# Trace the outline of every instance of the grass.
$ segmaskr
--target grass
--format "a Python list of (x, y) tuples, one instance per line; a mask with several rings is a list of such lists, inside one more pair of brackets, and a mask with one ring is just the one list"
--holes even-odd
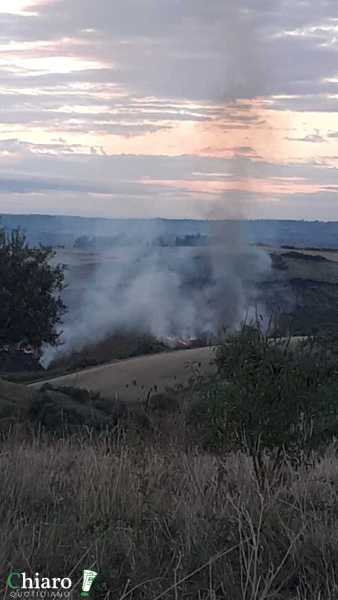
[(99, 574), (93, 597), (120, 600), (190, 599), (213, 600), (264, 600), (270, 598), (294, 600), (334, 600), (338, 592), (338, 461), (333, 447), (309, 468), (296, 469), (285, 463), (282, 478), (278, 482), (272, 477), (263, 493), (258, 487), (250, 460), (242, 453), (217, 456), (193, 448), (186, 450), (174, 444), (133, 445), (118, 436), (92, 437), (89, 431), (79, 436), (55, 440), (36, 435), (21, 441), (19, 429), (2, 441), (0, 459), (0, 528), (2, 543), (0, 553), (3, 574), (13, 569), (42, 573), (46, 576), (70, 576), (77, 582), (83, 568), (94, 568)]
[[(205, 382), (198, 375), (190, 390), (165, 396), (159, 394), (140, 404), (128, 405), (118, 402), (107, 407), (100, 398), (78, 390), (68, 389), (57, 392), (49, 387), (25, 401), (24, 388), (20, 387), (24, 416), (10, 422), (0, 435), (0, 560), (4, 576), (12, 570), (52, 577), (70, 577), (78, 594), (83, 568), (92, 568), (99, 573), (91, 595), (94, 600), (336, 600), (338, 596), (338, 466), (337, 445), (333, 434), (336, 426), (336, 354), (325, 345), (324, 355), (317, 344), (310, 350), (275, 346), (251, 328), (244, 328), (239, 336), (233, 336), (216, 355), (219, 372), (217, 382)], [(299, 447), (296, 461), (293, 434), (299, 418), (304, 425), (307, 416), (311, 417), (311, 436), (317, 431), (311, 411), (321, 405), (324, 395), (329, 408), (330, 428), (321, 412), (319, 444)], [(284, 406), (300, 406), (300, 412), (288, 410), (283, 421), (276, 417), (274, 411)], [(5, 397), (12, 402), (16, 385), (4, 386)], [(283, 449), (282, 460), (275, 461), (275, 449)], [(10, 596), (2, 580), (4, 599)], [(260, 474), (254, 460), (259, 455)], [(269, 436), (272, 423), (275, 442)], [(260, 444), (250, 445), (250, 436)], [(247, 408), (252, 416), (246, 421)], [(231, 419), (232, 431), (226, 429)]]

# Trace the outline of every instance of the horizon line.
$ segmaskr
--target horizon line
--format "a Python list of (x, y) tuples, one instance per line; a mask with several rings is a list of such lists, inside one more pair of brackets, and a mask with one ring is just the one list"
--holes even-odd
[(0, 226), (2, 217), (38, 217), (74, 219), (116, 221), (175, 221), (182, 222), (186, 221), (201, 222), (263, 222), (274, 222), (317, 223), (338, 223), (338, 220), (305, 219), (277, 218), (225, 218), (221, 219), (213, 218), (197, 218), (183, 217), (179, 218), (165, 217), (115, 217), (93, 216), (87, 216), (75, 214), (66, 215), (62, 213), (58, 214), (40, 213), (9, 213), (0, 213)]

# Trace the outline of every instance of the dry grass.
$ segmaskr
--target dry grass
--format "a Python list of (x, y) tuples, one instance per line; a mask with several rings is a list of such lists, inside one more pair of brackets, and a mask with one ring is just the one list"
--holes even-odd
[(3, 574), (11, 569), (42, 573), (46, 576), (71, 576), (75, 582), (79, 579), (83, 568), (95, 567), (99, 572), (94, 597), (110, 600), (226, 600), (335, 600), (338, 594), (338, 463), (333, 448), (313, 466), (296, 470), (290, 465), (285, 466), (280, 480), (272, 479), (263, 492), (259, 490), (249, 459), (245, 455), (214, 456), (198, 450), (185, 451), (169, 443), (161, 446), (147, 442), (133, 445), (117, 435), (93, 437), (91, 433), (55, 440), (34, 434), (29, 438), (13, 431), (1, 444), (0, 463), (0, 527), (1, 539), (0, 560)]

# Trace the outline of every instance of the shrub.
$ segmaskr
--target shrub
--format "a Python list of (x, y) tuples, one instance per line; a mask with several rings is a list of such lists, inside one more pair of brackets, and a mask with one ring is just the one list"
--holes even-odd
[(249, 326), (244, 326), (239, 334), (230, 336), (218, 349), (216, 355), (216, 363), (220, 380), (207, 394), (206, 411), (213, 443), (217, 446), (242, 449), (249, 453), (254, 459), (257, 469), (261, 467), (262, 457), (265, 451), (273, 452), (277, 463), (281, 460), (285, 452), (297, 459), (301, 453), (309, 455), (313, 449), (329, 442), (338, 432), (338, 374), (335, 358), (323, 348), (313, 343), (297, 345), (287, 342), (273, 341), (262, 334), (259, 329)]

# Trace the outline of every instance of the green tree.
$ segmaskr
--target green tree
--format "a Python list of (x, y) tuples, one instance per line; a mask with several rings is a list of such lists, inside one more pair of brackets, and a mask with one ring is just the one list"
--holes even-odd
[(257, 475), (263, 482), (265, 467), (263, 457), (267, 454), (275, 457), (275, 466), (283, 464), (285, 458), (299, 461), (302, 456), (311, 457), (312, 451), (328, 445), (338, 434), (338, 373), (336, 357), (325, 343), (321, 345), (314, 339), (297, 344), (290, 341), (278, 342), (263, 335), (256, 327), (244, 326), (240, 333), (227, 337), (223, 345), (219, 346), (216, 353), (216, 364), (218, 368), (218, 377), (213, 385), (209, 386), (208, 393), (199, 410), (203, 410), (210, 429), (207, 442), (219, 448), (240, 449), (248, 453), (252, 458)]
[(56, 255), (51, 248), (44, 247), (30, 248), (27, 243), (25, 235), (19, 230), (15, 230), (8, 234), (4, 229), (0, 229), (0, 343), (12, 345), (24, 341), (30, 344), (37, 349), (44, 343), (57, 345), (60, 334), (58, 326), (66, 309), (61, 297), (61, 293), (64, 288), (64, 267), (60, 265), (52, 266), (51, 259)]

